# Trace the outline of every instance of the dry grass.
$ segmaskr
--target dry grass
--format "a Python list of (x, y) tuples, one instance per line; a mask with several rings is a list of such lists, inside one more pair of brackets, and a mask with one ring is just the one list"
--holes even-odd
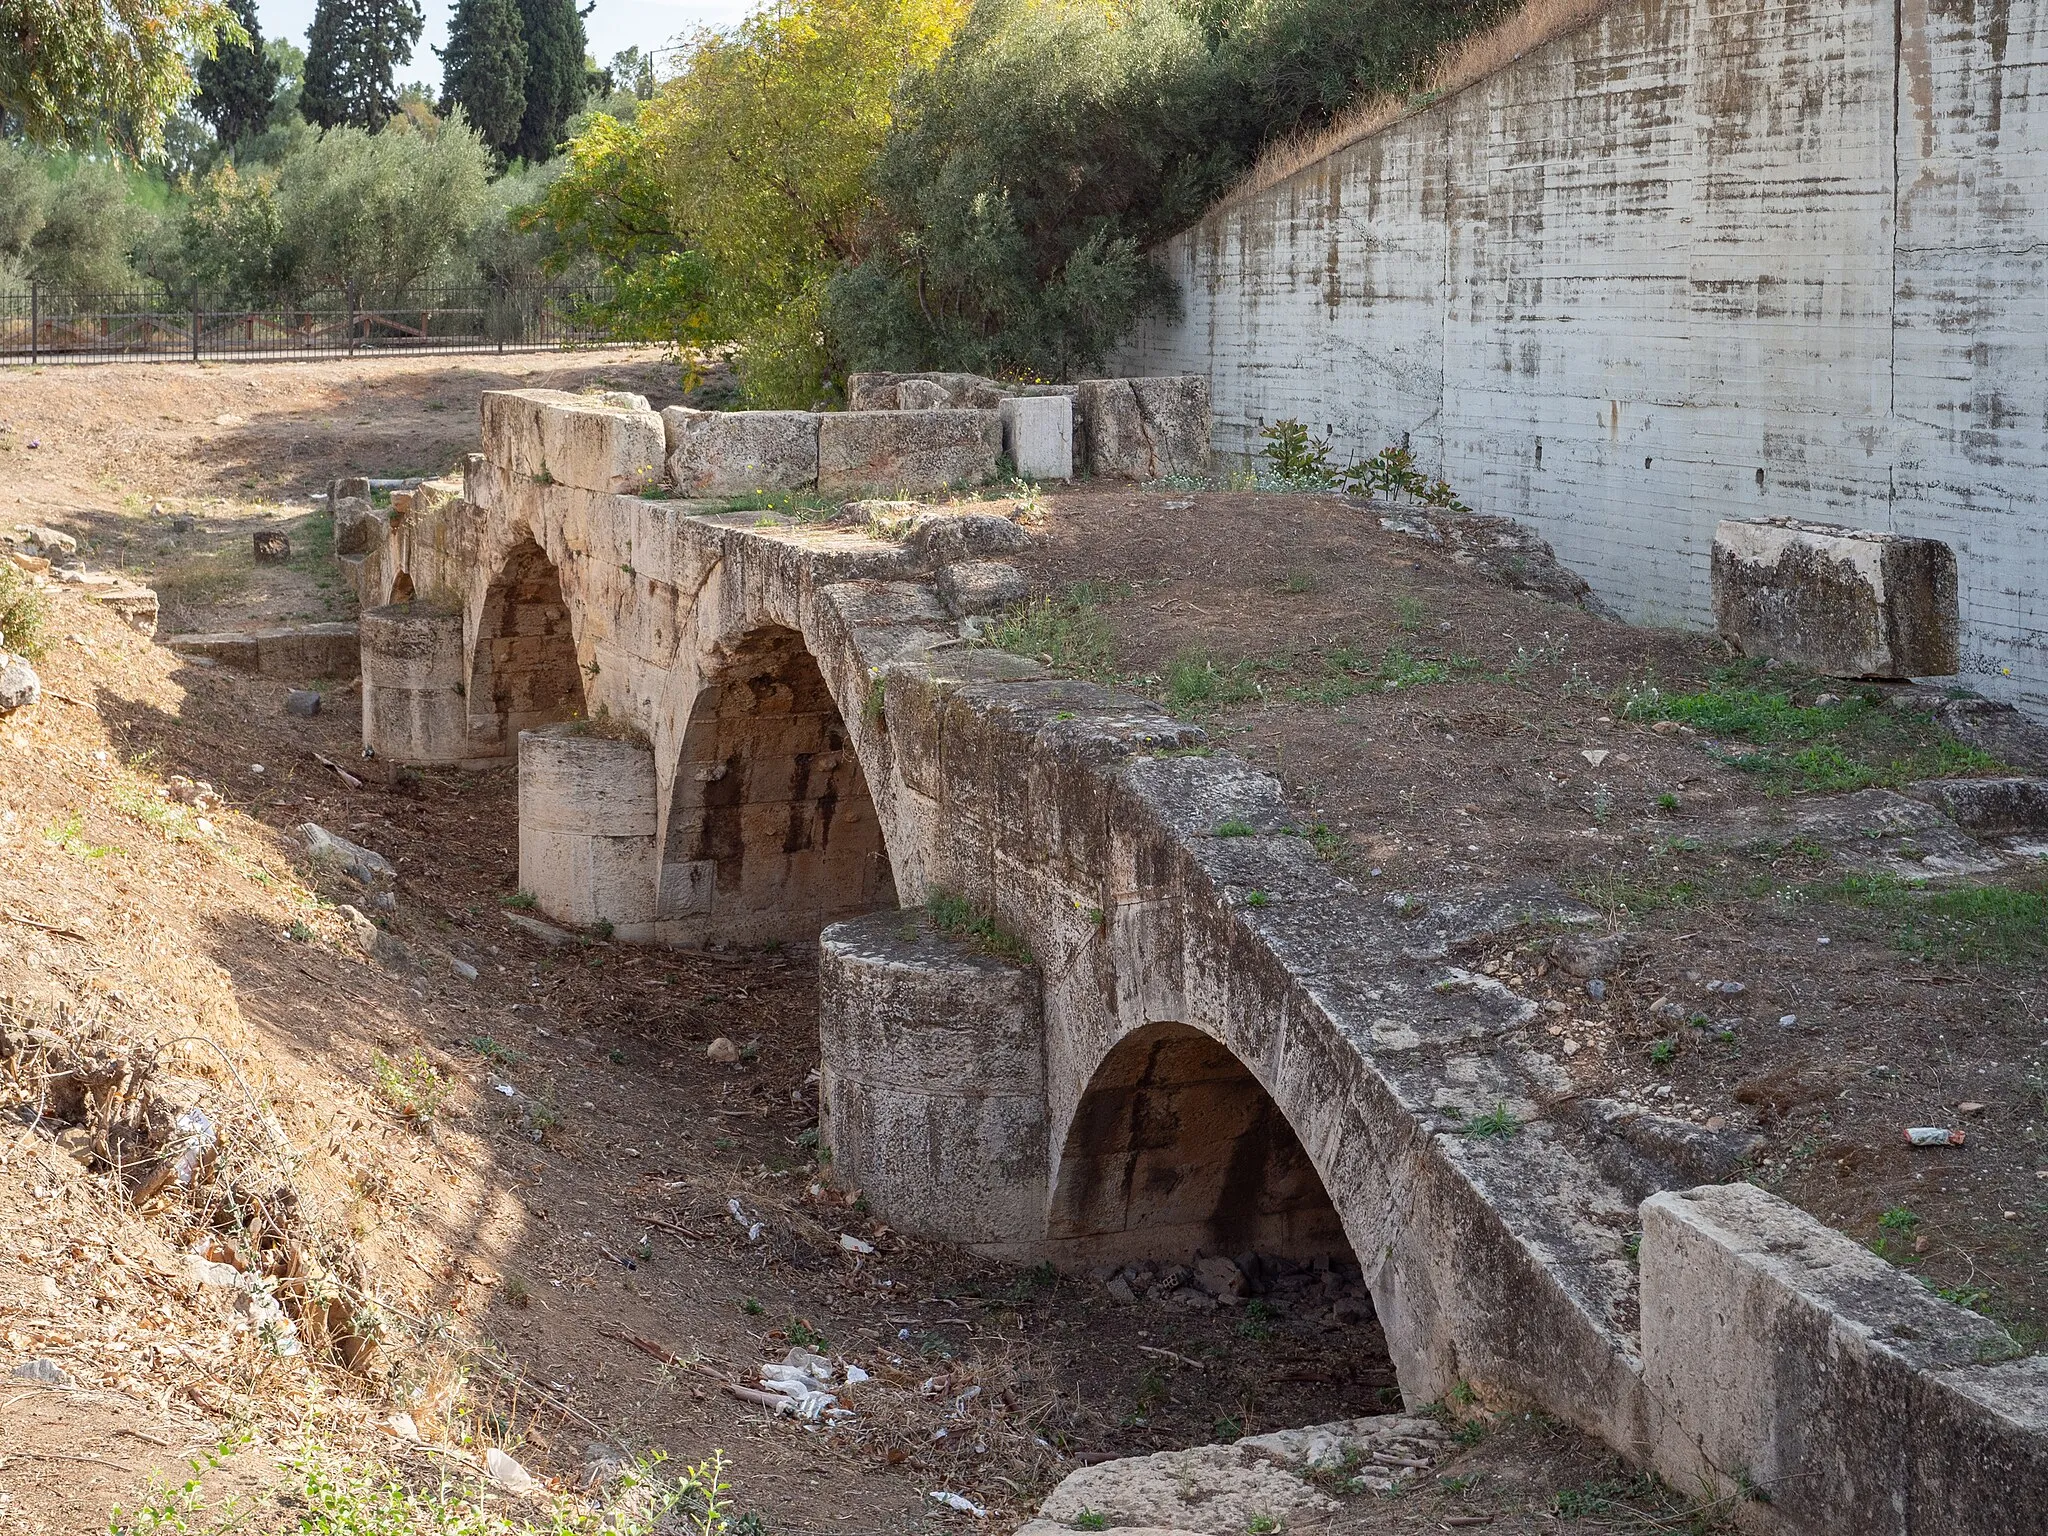
[(1251, 170), (1217, 202), (1222, 206), (1275, 186), (1326, 157), (1444, 99), (1507, 67), (1538, 47), (1596, 18), (1612, 0), (1530, 0), (1499, 26), (1470, 37), (1445, 53), (1422, 86), (1404, 95), (1379, 95), (1356, 102), (1325, 126), (1269, 144)]

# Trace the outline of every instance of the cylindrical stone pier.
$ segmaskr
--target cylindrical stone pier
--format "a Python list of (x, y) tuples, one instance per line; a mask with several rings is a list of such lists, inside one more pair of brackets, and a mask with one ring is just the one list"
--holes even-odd
[(641, 743), (593, 734), (589, 721), (574, 721), (519, 733), (518, 765), (519, 881), (546, 917), (581, 928), (609, 923), (618, 937), (639, 943), (652, 938), (657, 909), (655, 880), (656, 780), (652, 750)]
[(360, 616), (363, 741), (376, 757), (408, 766), (460, 764), (467, 757), (468, 713), (464, 693), (464, 622), (461, 613), (410, 601), (372, 609)]
[(878, 912), (826, 927), (820, 938), (821, 1137), (839, 1181), (861, 1188), (870, 1205), (902, 1231), (955, 1242), (999, 1246), (1031, 1244), (1043, 1237), (1048, 1163), (1048, 1115), (1045, 1097), (1041, 988), (1037, 970), (990, 955), (970, 940), (941, 934), (916, 910)]

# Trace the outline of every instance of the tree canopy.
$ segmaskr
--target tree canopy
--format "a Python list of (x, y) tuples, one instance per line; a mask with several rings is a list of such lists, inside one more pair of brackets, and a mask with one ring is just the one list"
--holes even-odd
[(306, 66), (298, 104), (307, 121), (321, 127), (353, 126), (374, 132), (390, 118), (398, 105), (392, 77), (396, 67), (408, 63), (425, 23), (418, 0), (319, 0), (309, 34)]
[(264, 44), (253, 0), (231, 0), (235, 14), (246, 36), (246, 42), (222, 42), (211, 58), (202, 57), (198, 65), (196, 110), (210, 124), (220, 144), (229, 148), (263, 130), (269, 123), (282, 73), (281, 62)]
[(963, 14), (962, 0), (802, 0), (755, 12), (731, 32), (698, 34), (675, 77), (638, 114), (680, 243), (701, 254), (710, 268), (709, 324), (748, 341), (740, 372), (749, 403), (804, 405), (816, 397), (832, 368), (821, 326), (826, 285), (836, 266), (855, 257), (867, 195), (867, 173), (889, 132), (896, 86), (940, 56)]
[(192, 92), (191, 57), (211, 55), (220, 42), (241, 42), (241, 30), (225, 0), (8, 0), (0, 6), (0, 125), (33, 143), (81, 146), (104, 140), (139, 155), (161, 146), (165, 121)]
[(593, 84), (585, 62), (586, 37), (582, 19), (573, 0), (517, 0), (525, 49), (524, 109), (512, 153), (534, 164), (553, 158), (560, 148), (568, 120), (581, 108)]
[(442, 52), (444, 67), (443, 109), (458, 106), (485, 142), (502, 157), (510, 156), (519, 141), (525, 117), (528, 57), (517, 0), (457, 0), (450, 22), (449, 44)]

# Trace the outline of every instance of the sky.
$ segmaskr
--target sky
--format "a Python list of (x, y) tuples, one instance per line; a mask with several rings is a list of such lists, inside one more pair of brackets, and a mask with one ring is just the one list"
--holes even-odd
[[(598, 0), (585, 21), (590, 53), (600, 65), (626, 46), (639, 46), (643, 51), (664, 46), (701, 25), (728, 25), (755, 7), (747, 0)], [(395, 72), (399, 84), (423, 80), (438, 89), (441, 73), (439, 56), (431, 49), (444, 45), (452, 0), (422, 0), (426, 26), (411, 63)], [(257, 0), (259, 22), (265, 37), (282, 36), (304, 48), (316, 0)]]

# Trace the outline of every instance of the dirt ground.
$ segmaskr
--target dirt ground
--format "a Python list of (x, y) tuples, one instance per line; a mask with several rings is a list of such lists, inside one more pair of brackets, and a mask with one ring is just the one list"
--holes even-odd
[[(1480, 578), (1455, 550), (1380, 527), (1380, 514), (1338, 497), (1101, 489), (1046, 497), (1047, 538), (1031, 569), (1048, 601), (1005, 642), (1149, 691), (1282, 782), (1328, 854), (1394, 900), (1544, 878), (1603, 911), (1619, 955), (1597, 986), (1549, 964), (1547, 931), (1486, 945), (1463, 959), (1544, 1001), (1580, 1097), (1612, 1097), (1760, 1137), (1745, 1173), (1999, 1322), (2029, 1349), (2048, 1342), (2048, 841), (1992, 839), (1988, 873), (1944, 875), (1943, 848), (1883, 832), (1877, 811), (1845, 786), (1997, 772), (1999, 764), (1958, 750), (1914, 699), (1746, 666), (1710, 637), (1630, 627)], [(1726, 722), (1770, 692), (1787, 696), (1775, 719), (1794, 740), (1775, 748), (1730, 731)], [(1961, 1129), (1964, 1145), (1909, 1148), (1907, 1126)]]
[[(657, 408), (683, 399), (681, 367), (653, 348), (604, 348), (582, 353), (373, 358), (266, 364), (127, 364), (0, 369), (0, 531), (22, 521), (56, 524), (89, 541), (93, 563), (146, 577), (160, 594), (164, 634), (347, 617), (348, 603), (336, 582), (322, 525), (308, 518), (310, 494), (344, 473), (396, 479), (447, 473), (477, 446), (477, 397), (488, 388), (619, 388), (645, 394)], [(289, 568), (254, 564), (248, 538), (261, 525), (279, 529), (294, 541)]]

